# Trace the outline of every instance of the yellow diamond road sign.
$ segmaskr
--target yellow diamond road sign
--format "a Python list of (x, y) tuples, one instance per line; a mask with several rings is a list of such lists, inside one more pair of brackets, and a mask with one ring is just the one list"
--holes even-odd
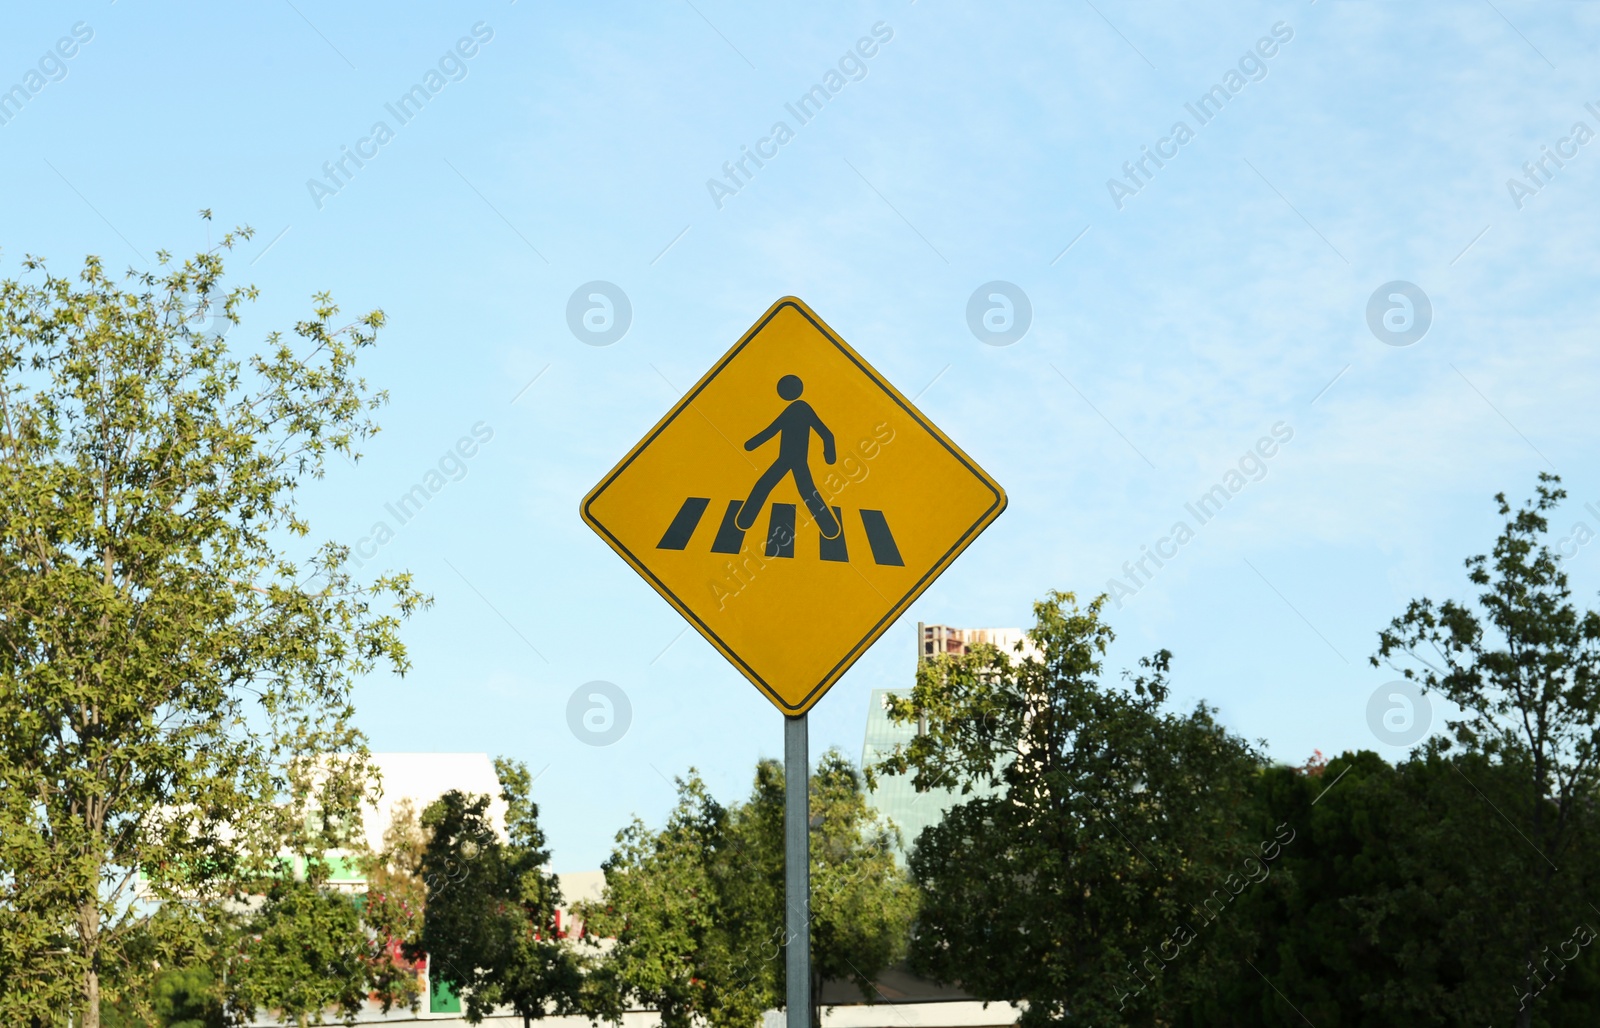
[(779, 708), (791, 717), (806, 712), (1004, 508), (1007, 497), (998, 485), (799, 299), (787, 297), (777, 301), (582, 501), (582, 518)]

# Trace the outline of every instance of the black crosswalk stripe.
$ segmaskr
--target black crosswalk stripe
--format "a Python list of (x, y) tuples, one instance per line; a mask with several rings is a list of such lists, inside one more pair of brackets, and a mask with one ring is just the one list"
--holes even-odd
[(860, 514), (875, 563), (880, 565), (905, 566), (883, 512), (877, 510), (861, 509)]
[(687, 545), (693, 532), (710, 501), (706, 498), (690, 497), (685, 502), (676, 515), (658, 545), (659, 549), (683, 550)]
[[(796, 552), (798, 505), (787, 503), (771, 503), (769, 507), (764, 553), (766, 557), (795, 558)], [(884, 511), (863, 508), (858, 510), (862, 530), (874, 563), (878, 565), (903, 567), (904, 563)], [(712, 502), (709, 497), (686, 497), (655, 548), (681, 551), (687, 549)], [(746, 533), (735, 522), (743, 501), (737, 499), (727, 502), (709, 549), (714, 553), (737, 554), (742, 550)], [(842, 531), (835, 539), (828, 539), (817, 530), (819, 559), (832, 562), (849, 562), (848, 530), (842, 509), (834, 505), (831, 510)]]

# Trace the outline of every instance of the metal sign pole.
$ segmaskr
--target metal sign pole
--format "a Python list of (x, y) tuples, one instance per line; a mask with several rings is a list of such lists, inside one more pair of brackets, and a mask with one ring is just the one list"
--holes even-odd
[(811, 985), (809, 885), (809, 783), (807, 714), (785, 718), (785, 791), (786, 983), (787, 1028), (810, 1028)]

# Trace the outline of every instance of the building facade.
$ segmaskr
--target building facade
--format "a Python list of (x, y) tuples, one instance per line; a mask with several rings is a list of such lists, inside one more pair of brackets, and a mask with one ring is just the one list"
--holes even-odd
[[(918, 622), (921, 660), (926, 660), (939, 655), (963, 655), (971, 652), (975, 646), (986, 643), (995, 646), (1014, 658), (1018, 656), (1039, 656), (1039, 652), (1021, 628), (960, 628)], [(1019, 644), (1023, 647), (1019, 654), (1017, 648)]]

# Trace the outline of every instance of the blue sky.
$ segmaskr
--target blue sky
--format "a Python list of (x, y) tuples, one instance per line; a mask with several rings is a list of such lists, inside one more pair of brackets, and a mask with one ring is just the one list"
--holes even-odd
[[(359, 467), (338, 464), (304, 496), (317, 533), (355, 543), (473, 427), (490, 436), (372, 563), (412, 570), (438, 603), (408, 626), (414, 672), (362, 683), (358, 711), (375, 750), (483, 750), (529, 763), (560, 871), (596, 867), (631, 814), (658, 821), (673, 798), (669, 778), (697, 765), (723, 798), (744, 795), (756, 757), (782, 755), (779, 714), (578, 520), (578, 500), (775, 298), (798, 294), (1006, 487), (1011, 507), (811, 713), (813, 752), (835, 744), (859, 756), (869, 690), (910, 682), (916, 621), (1020, 626), (1045, 590), (1103, 591), (1280, 422), (1293, 438), (1117, 610), (1110, 674), (1160, 646), (1172, 649), (1178, 702), (1214, 702), (1228, 725), (1285, 761), (1362, 746), (1400, 757), (1368, 728), (1368, 699), (1395, 674), (1367, 666), (1379, 629), (1414, 596), (1466, 596), (1461, 559), (1487, 549), (1499, 527), (1491, 495), (1528, 496), (1538, 471), (1559, 471), (1573, 496), (1554, 521), (1558, 540), (1600, 503), (1592, 409), (1600, 374), (1593, 352), (1600, 142), (1574, 139), (1576, 121), (1600, 132), (1600, 9), (1583, 4), (1091, 4), (816, 3), (755, 6), (703, 0), (556, 9), (526, 1), (431, 6), (264, 3), (185, 9), (125, 2), (35, 5), (11, 13), (0, 49), (0, 84), (42, 84), (0, 128), (0, 265), (37, 252), (63, 272), (89, 253), (143, 269), (159, 247), (186, 254), (227, 225), (254, 226), (228, 276), (263, 293), (228, 338), (244, 349), (301, 316), (324, 288), (351, 312), (383, 307), (390, 320), (364, 373), (393, 397)], [(628, 334), (611, 346), (586, 346), (567, 328), (567, 298), (592, 279), (616, 283), (633, 307)], [(976, 340), (964, 313), (976, 287), (996, 279), (1019, 285), (1033, 305), (1028, 333), (1007, 347)], [(616, 683), (632, 708), (629, 731), (609, 747), (586, 746), (567, 728), (567, 698), (593, 679)], [(1367, 325), (1368, 298), (1394, 280), (1416, 284), (1432, 304), (1429, 331), (1412, 345), (1387, 345)], [(879, 25), (891, 36), (804, 126), (785, 110)], [(794, 134), (719, 207), (707, 185), (782, 119)], [(1600, 584), (1600, 545), (1570, 546), (1572, 585), (1588, 603)], [(1242, 66), (1237, 92), (1203, 125), (1185, 108)], [(1107, 182), (1158, 145), (1172, 155), (1117, 199)], [(403, 124), (387, 108), (438, 68), (438, 90)], [(372, 154), (330, 193), (307, 186), (357, 146)], [(1545, 164), (1537, 194), (1512, 194), (1544, 147), (1571, 155)], [(78, 24), (81, 42), (61, 61), (45, 57)], [(1194, 138), (1166, 144), (1181, 119)]]

